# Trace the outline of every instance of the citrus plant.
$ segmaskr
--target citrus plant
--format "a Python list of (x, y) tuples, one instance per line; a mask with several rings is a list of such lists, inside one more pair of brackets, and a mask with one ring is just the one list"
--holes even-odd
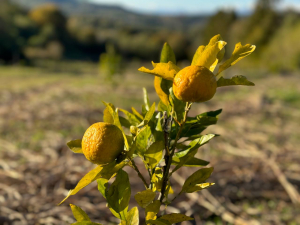
[[(165, 214), (165, 209), (178, 195), (200, 191), (215, 184), (207, 181), (213, 171), (213, 167), (207, 167), (210, 163), (194, 156), (202, 145), (206, 144), (217, 135), (213, 134), (201, 134), (207, 127), (217, 123), (218, 117), (222, 110), (206, 112), (196, 116), (187, 116), (193, 103), (207, 101), (214, 96), (217, 88), (232, 85), (242, 85), (253, 86), (254, 84), (241, 75), (227, 79), (222, 77), (222, 72), (256, 50), (254, 45), (247, 44), (242, 47), (241, 43), (236, 44), (235, 48), (230, 58), (221, 63), (225, 52), (224, 47), (226, 43), (218, 34), (210, 40), (208, 45), (199, 47), (194, 56), (191, 65), (182, 69), (177, 66), (175, 56), (170, 46), (166, 42), (162, 49), (160, 63), (152, 63), (154, 68), (150, 70), (142, 66), (139, 71), (155, 75), (154, 86), (161, 102), (150, 104), (146, 89), (144, 89), (144, 103), (140, 112), (133, 107), (131, 112), (124, 109), (116, 108), (113, 104), (104, 102), (103, 122), (96, 123), (87, 129), (82, 140), (74, 140), (67, 143), (70, 149), (75, 153), (83, 153), (88, 160), (98, 165), (85, 175), (61, 203), (94, 181), (98, 182), (98, 189), (107, 202), (107, 206), (114, 216), (120, 219), (120, 225), (139, 225), (139, 212), (138, 207), (129, 208), (131, 193), (130, 178), (123, 168), (128, 165), (134, 169), (144, 185), (144, 189), (134, 195), (137, 204), (144, 209), (146, 224), (168, 225), (194, 219), (180, 213)], [(189, 175), (178, 193), (174, 193), (170, 179), (172, 174), (182, 167), (199, 167), (197, 171)], [(71, 208), (77, 222), (73, 224), (100, 224), (92, 222), (86, 213), (79, 207), (71, 204)], [(143, 163), (147, 173), (141, 173), (135, 162), (139, 157)], [(220, 64), (217, 72), (213, 73), (218, 64)], [(111, 185), (108, 181), (115, 177)]]

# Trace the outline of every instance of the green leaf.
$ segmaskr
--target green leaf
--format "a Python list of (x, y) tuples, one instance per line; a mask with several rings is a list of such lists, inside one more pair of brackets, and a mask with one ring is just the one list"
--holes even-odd
[(168, 63), (170, 61), (175, 64), (176, 64), (176, 58), (174, 53), (172, 49), (168, 43), (166, 42), (163, 47), (161, 52), (160, 61), (162, 63)]
[(161, 204), (159, 200), (156, 200), (154, 201), (145, 208), (146, 220), (155, 220), (157, 218), (157, 214), (160, 210), (160, 208)]
[(103, 195), (104, 198), (106, 198), (105, 192), (107, 188), (108, 180), (108, 179), (103, 178), (99, 178), (98, 180), (97, 178), (98, 188), (99, 192)]
[(215, 184), (216, 183), (204, 183), (200, 184), (197, 184), (193, 187), (188, 187), (185, 192), (187, 193), (191, 193), (195, 192), (200, 191), (209, 187)]
[(145, 105), (146, 110), (149, 111), (150, 105), (150, 104), (147, 91), (146, 88), (143, 88), (144, 103)]
[(118, 109), (125, 114), (127, 118), (131, 125), (136, 126), (143, 120), (141, 120), (135, 115), (123, 109)]
[(138, 192), (134, 197), (137, 202), (142, 208), (146, 208), (154, 199), (156, 195), (156, 193), (149, 189), (145, 190), (141, 192)]
[(128, 213), (126, 219), (126, 225), (139, 225), (139, 212), (137, 207), (135, 207), (131, 209)]
[(150, 121), (154, 114), (155, 110), (155, 103), (153, 103), (151, 107), (150, 109), (149, 107), (149, 110), (145, 116), (144, 121), (145, 121), (144, 124), (145, 125)]
[(142, 72), (151, 74), (157, 76), (161, 77), (167, 80), (173, 80), (175, 76), (180, 70), (180, 68), (170, 61), (167, 63), (156, 63), (152, 62), (152, 64), (154, 68), (153, 70), (150, 70), (144, 67), (139, 68), (138, 70)]
[(132, 108), (133, 113), (137, 118), (141, 119), (141, 122), (143, 120), (143, 116), (133, 107)]
[(236, 85), (254, 86), (256, 85), (252, 82), (247, 80), (247, 78), (241, 75), (236, 75), (229, 79), (226, 79), (222, 77), (217, 81), (217, 87), (227, 86)]
[(162, 112), (167, 111), (169, 111), (168, 106), (163, 103), (163, 101), (160, 101), (158, 105), (158, 111)]
[(82, 144), (81, 146), (82, 140), (83, 139), (75, 139), (77, 140), (73, 140), (67, 143), (67, 145), (70, 149), (71, 150), (75, 153), (79, 153), (83, 154), (82, 149)]
[(186, 103), (176, 98), (176, 97), (173, 92), (172, 87), (170, 90), (170, 101), (172, 105), (174, 108), (175, 114), (175, 118), (176, 118), (178, 122), (182, 122), (183, 118), (184, 118), (185, 110)]
[(130, 128), (131, 124), (128, 120), (121, 116), (119, 116), (119, 121), (120, 119), (121, 126), (128, 128)]
[(159, 219), (165, 220), (171, 223), (172, 224), (181, 222), (185, 221), (194, 220), (194, 219), (183, 214), (177, 213), (170, 213), (172, 214), (167, 214), (160, 217)]
[[(110, 109), (107, 107), (106, 107), (103, 112), (103, 121), (109, 123), (114, 124), (114, 119), (110, 112)], [(114, 112), (115, 110), (115, 106), (114, 108), (113, 104), (109, 103), (108, 104), (113, 110)]]
[[(213, 134), (208, 134), (196, 139), (189, 143), (188, 148), (188, 149), (175, 153), (175, 157), (174, 159), (176, 160), (179, 159), (179, 163), (177, 160), (176, 165), (177, 164), (175, 168), (173, 169), (172, 173), (173, 173), (181, 167), (191, 160), (193, 160), (195, 155), (197, 152), (199, 147), (209, 142), (215, 135)], [(177, 156), (177, 159), (176, 158)]]
[(102, 224), (89, 221), (79, 221), (81, 222), (77, 222), (70, 224), (73, 225), (102, 225)]
[(100, 165), (86, 174), (78, 183), (74, 189), (70, 190), (67, 196), (64, 200), (59, 203), (59, 205), (63, 203), (66, 199), (72, 195), (74, 195), (83, 188), (94, 181), (100, 178), (104, 178), (109, 180), (111, 178), (122, 168), (127, 164), (124, 161), (116, 165), (116, 162), (113, 162), (106, 165)]
[(118, 171), (115, 181), (111, 184), (111, 185), (107, 191), (106, 189), (106, 193), (105, 193), (108, 204), (113, 210), (119, 214), (122, 220), (126, 220), (126, 219), (131, 192), (131, 189), (129, 181), (128, 175), (125, 171), (121, 170)]
[(206, 181), (210, 176), (213, 171), (213, 167), (209, 168), (206, 168), (200, 169), (194, 173), (189, 177), (188, 177), (183, 186), (181, 192), (187, 192), (189, 189), (190, 188), (202, 183)]
[(79, 222), (82, 221), (91, 221), (87, 214), (79, 207), (75, 205), (71, 204), (70, 205), (71, 209), (75, 219)]
[(163, 141), (157, 141), (153, 143), (152, 143), (148, 149), (146, 151), (144, 155), (146, 163), (148, 164), (151, 169), (155, 168), (158, 164), (162, 158), (163, 157), (164, 143)]
[[(188, 116), (187, 121), (183, 129), (181, 137), (190, 137), (194, 135), (198, 135), (210, 125), (216, 124), (218, 120), (217, 116), (212, 115), (215, 113), (220, 113), (221, 111), (222, 110), (218, 110), (218, 111), (207, 112), (212, 116), (207, 116), (206, 113), (201, 114), (195, 117), (189, 117)], [(171, 135), (172, 138), (175, 138), (176, 133), (172, 132)]]
[(206, 112), (199, 115), (197, 116), (199, 117), (204, 116), (213, 117), (217, 117), (222, 111), (222, 109), (218, 109), (220, 110)]
[(149, 126), (148, 125), (144, 127), (139, 131), (139, 132), (136, 137), (136, 147), (137, 152), (140, 156), (144, 156), (144, 154), (148, 146), (148, 139), (150, 138), (151, 134), (151, 130)]
[[(209, 162), (198, 158), (193, 157), (183, 164), (183, 166), (190, 167), (198, 167), (205, 166), (209, 164)], [(178, 165), (180, 162), (180, 158), (175, 155), (172, 159), (172, 165)]]
[(224, 62), (224, 63), (220, 65), (218, 72), (218, 74), (219, 74), (226, 69), (235, 64), (239, 61), (245, 57), (249, 55), (254, 51), (256, 47), (255, 45), (247, 44), (243, 46), (242, 46), (241, 42), (240, 42), (235, 45), (235, 48), (230, 58)]
[(193, 158), (197, 151), (200, 146), (199, 142), (200, 140), (200, 138), (198, 138), (189, 143), (188, 147), (189, 148), (185, 150), (177, 153), (175, 153), (175, 160), (177, 156), (178, 160), (179, 158), (179, 162), (177, 162), (177, 166), (173, 169), (172, 173), (173, 173), (181, 167), (188, 161), (192, 158)]

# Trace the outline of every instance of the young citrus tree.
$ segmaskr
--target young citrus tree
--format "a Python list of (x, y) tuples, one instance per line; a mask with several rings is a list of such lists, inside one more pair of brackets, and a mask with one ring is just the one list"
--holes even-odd
[[(210, 163), (195, 156), (199, 148), (217, 135), (213, 134), (201, 134), (207, 127), (217, 122), (221, 109), (204, 113), (191, 117), (188, 114), (194, 102), (204, 102), (213, 98), (217, 88), (232, 85), (242, 85), (253, 86), (254, 84), (241, 75), (235, 76), (229, 79), (223, 78), (221, 73), (228, 68), (250, 54), (255, 50), (255, 46), (249, 44), (243, 45), (237, 43), (231, 57), (219, 65), (218, 71), (214, 73), (216, 66), (221, 62), (225, 52), (224, 47), (226, 43), (219, 35), (215, 35), (206, 46), (201, 46), (197, 49), (190, 66), (182, 69), (177, 66), (175, 56), (170, 46), (166, 42), (163, 47), (159, 63), (152, 63), (154, 68), (152, 70), (141, 67), (139, 71), (155, 75), (154, 84), (155, 88), (160, 100), (156, 108), (156, 103), (150, 104), (145, 88), (144, 91), (144, 102), (141, 113), (132, 107), (132, 112), (118, 108), (110, 103), (103, 102), (105, 106), (103, 121), (94, 124), (87, 129), (82, 139), (70, 141), (67, 146), (75, 153), (83, 153), (88, 160), (98, 166), (86, 174), (60, 204), (86, 186), (97, 180), (99, 191), (107, 201), (107, 206), (115, 217), (120, 219), (120, 225), (139, 225), (139, 212), (137, 207), (129, 208), (129, 203), (131, 195), (130, 176), (122, 169), (126, 166), (132, 167), (137, 173), (145, 188), (133, 196), (139, 206), (145, 209), (145, 218), (146, 224), (168, 225), (194, 219), (186, 215), (177, 213), (167, 214), (159, 210), (170, 205), (175, 198), (181, 194), (196, 192), (214, 185), (206, 181), (213, 172), (213, 167), (205, 167)], [(172, 174), (182, 167), (200, 167), (200, 169), (188, 176), (179, 193), (174, 193), (170, 179)], [(92, 225), (97, 223), (92, 222), (86, 213), (79, 207), (71, 204), (71, 209), (78, 224)], [(148, 174), (141, 173), (135, 162), (137, 158), (141, 158)], [(111, 184), (107, 183), (114, 177), (116, 178)]]

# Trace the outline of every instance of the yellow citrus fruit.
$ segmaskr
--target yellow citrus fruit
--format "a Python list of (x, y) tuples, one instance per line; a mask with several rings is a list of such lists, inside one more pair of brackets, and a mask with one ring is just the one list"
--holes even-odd
[(177, 73), (174, 79), (173, 84), (173, 91), (176, 97), (180, 100), (187, 102), (202, 102), (210, 100), (214, 95), (216, 91), (217, 86), (217, 82), (214, 74), (210, 70), (205, 67), (201, 66), (192, 65), (183, 69)]
[(83, 153), (87, 159), (93, 163), (98, 164), (104, 164), (109, 163), (115, 160), (119, 154), (123, 151), (124, 147), (124, 140), (123, 135), (120, 129), (116, 126), (112, 124), (103, 122), (99, 122), (90, 126), (86, 131), (83, 137), (82, 142), (82, 147)]

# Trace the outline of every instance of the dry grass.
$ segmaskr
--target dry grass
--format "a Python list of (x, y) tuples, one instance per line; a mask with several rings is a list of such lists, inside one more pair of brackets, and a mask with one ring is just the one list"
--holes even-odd
[[(109, 224), (117, 223), (107, 209), (104, 200), (97, 191), (96, 184), (89, 185), (61, 206), (56, 206), (64, 197), (70, 189), (74, 188), (79, 179), (93, 167), (82, 155), (76, 155), (67, 149), (66, 142), (72, 139), (80, 138), (89, 124), (102, 120), (103, 100), (127, 109), (131, 106), (138, 108), (142, 101), (142, 86), (147, 87), (152, 101), (158, 101), (152, 85), (153, 78), (149, 75), (144, 75), (129, 71), (122, 77), (118, 77), (114, 85), (105, 83), (103, 78), (98, 75), (94, 64), (76, 64), (42, 68), (0, 67), (0, 224), (67, 224), (75, 221), (67, 203), (75, 204), (83, 208), (94, 221)], [(195, 105), (192, 114), (224, 108), (218, 125), (210, 127), (205, 133), (216, 133), (222, 135), (199, 150), (199, 157), (210, 161), (215, 170), (209, 181), (217, 183), (207, 191), (179, 198), (167, 211), (186, 212), (195, 217), (195, 224), (300, 224), (299, 190), (300, 186), (300, 154), (299, 150), (300, 138), (299, 126), (300, 116), (300, 77), (296, 74), (288, 76), (272, 75), (256, 76), (253, 80), (258, 86), (224, 88), (219, 90), (215, 99), (207, 103)], [(191, 173), (193, 169), (181, 169), (178, 174), (172, 181), (175, 191), (186, 175)], [(134, 171), (128, 169), (134, 193), (143, 188)]]

